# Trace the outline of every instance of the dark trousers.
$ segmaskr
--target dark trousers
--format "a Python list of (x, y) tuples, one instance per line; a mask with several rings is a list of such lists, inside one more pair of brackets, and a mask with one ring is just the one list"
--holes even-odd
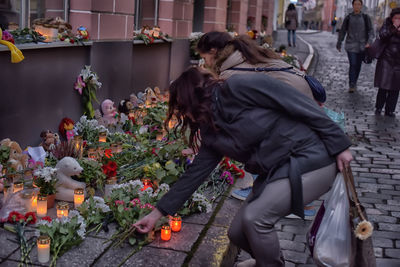
[[(296, 43), (296, 30), (288, 30), (288, 43), (289, 45), (293, 44), (295, 47)], [(292, 43), (291, 40), (291, 38), (292, 39)], [(292, 35), (292, 38), (291, 37)]]
[(364, 57), (364, 52), (357, 53), (351, 52), (347, 52), (350, 65), (349, 72), (349, 86), (351, 87), (355, 87), (357, 84), (357, 82), (361, 68), (362, 61)]
[(379, 88), (376, 99), (376, 109), (382, 110), (385, 105), (385, 113), (391, 113), (395, 111), (395, 110), (399, 95), (399, 90), (388, 90)]

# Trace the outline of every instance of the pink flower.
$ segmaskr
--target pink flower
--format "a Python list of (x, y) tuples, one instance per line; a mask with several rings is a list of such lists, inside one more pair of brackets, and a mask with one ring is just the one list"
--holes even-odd
[(82, 95), (82, 91), (85, 87), (86, 85), (84, 81), (83, 81), (81, 76), (78, 76), (77, 81), (74, 85), (74, 89), (78, 90), (80, 94), (81, 95)]
[(130, 209), (128, 208), (124, 208), (125, 211), (128, 211)]
[(115, 205), (124, 205), (124, 201), (122, 200), (116, 200), (115, 203)]

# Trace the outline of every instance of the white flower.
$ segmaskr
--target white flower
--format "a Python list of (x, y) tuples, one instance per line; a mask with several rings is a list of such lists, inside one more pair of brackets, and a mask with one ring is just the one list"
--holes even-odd
[(189, 37), (190, 42), (191, 41), (195, 41), (201, 38), (204, 33), (202, 32), (192, 32)]
[(85, 236), (85, 229), (83, 228), (84, 229), (80, 228), (77, 232), (78, 235), (83, 239)]
[(41, 226), (42, 225), (46, 226), (51, 227), (51, 223), (45, 220), (41, 220), (35, 224), (37, 225), (35, 226)]
[(76, 210), (71, 210), (68, 215), (70, 215), (68, 217), (72, 218), (76, 216), (80, 216), (79, 212)]

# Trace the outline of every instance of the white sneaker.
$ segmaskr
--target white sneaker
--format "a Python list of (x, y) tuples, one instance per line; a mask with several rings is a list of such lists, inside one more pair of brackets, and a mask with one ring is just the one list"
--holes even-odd
[(256, 266), (256, 260), (251, 258), (251, 259), (246, 260), (241, 262), (236, 265), (236, 267), (252, 267)]

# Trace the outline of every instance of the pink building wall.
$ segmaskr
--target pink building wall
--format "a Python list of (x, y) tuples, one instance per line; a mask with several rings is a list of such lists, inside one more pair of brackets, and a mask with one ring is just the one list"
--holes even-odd
[(207, 32), (215, 30), (218, 31), (223, 31), (226, 29), (227, 7), (227, 1), (225, 0), (205, 0), (204, 13), (203, 32)]
[(330, 31), (331, 29), (331, 22), (334, 16), (334, 0), (325, 0), (324, 3), (322, 15), (322, 29), (326, 31)]
[(248, 0), (232, 0), (231, 4), (232, 6), (231, 11), (230, 9), (231, 15), (230, 13), (231, 19), (231, 23), (233, 27), (234, 31), (238, 32), (240, 34), (245, 33), (247, 30), (246, 26), (247, 22), (247, 18), (248, 10), (249, 5)]

